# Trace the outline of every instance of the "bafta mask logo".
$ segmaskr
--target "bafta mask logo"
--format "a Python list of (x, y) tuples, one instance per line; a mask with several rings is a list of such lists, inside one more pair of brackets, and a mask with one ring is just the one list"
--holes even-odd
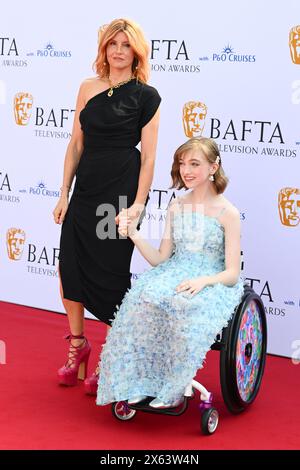
[(290, 30), (289, 37), (289, 45), (292, 62), (296, 64), (300, 64), (300, 25), (294, 27)]
[(191, 101), (184, 104), (183, 111), (183, 123), (185, 135), (189, 138), (196, 137), (200, 137), (204, 129), (206, 114), (207, 116), (207, 106), (201, 102)]
[(279, 193), (278, 198), (278, 205), (281, 223), (286, 226), (293, 227), (299, 225), (300, 219), (300, 189), (296, 188), (282, 188)]
[(7, 232), (7, 247), (8, 255), (9, 259), (14, 260), (20, 260), (22, 256), (25, 240), (25, 233), (22, 229), (16, 228), (10, 228)]
[(27, 93), (20, 92), (15, 95), (14, 100), (14, 110), (15, 120), (18, 125), (23, 125), (23, 126), (27, 125), (30, 119), (33, 102), (33, 98), (31, 94)]

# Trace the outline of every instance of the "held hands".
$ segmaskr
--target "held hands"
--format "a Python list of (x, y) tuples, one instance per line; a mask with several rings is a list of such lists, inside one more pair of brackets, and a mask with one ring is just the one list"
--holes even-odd
[(118, 216), (117, 215), (116, 220), (118, 217), (118, 230), (119, 234), (125, 237), (128, 235), (128, 227), (129, 221), (127, 212), (129, 211), (125, 209), (122, 209)]
[(119, 223), (118, 228), (118, 230), (119, 234), (125, 237), (129, 236), (129, 237), (133, 235), (136, 229), (139, 219), (139, 214), (138, 216), (134, 218), (129, 216), (129, 209), (122, 209), (118, 216)]
[(121, 211), (115, 219), (116, 223), (119, 227), (118, 228), (118, 232), (123, 236), (132, 236), (134, 233), (138, 224), (140, 216), (144, 208), (144, 204), (134, 204), (127, 209), (122, 209)]
[(202, 275), (202, 277), (192, 279), (183, 281), (176, 287), (176, 292), (179, 293), (184, 291), (189, 294), (192, 297), (196, 294), (202, 290), (208, 285), (208, 281), (206, 277)]

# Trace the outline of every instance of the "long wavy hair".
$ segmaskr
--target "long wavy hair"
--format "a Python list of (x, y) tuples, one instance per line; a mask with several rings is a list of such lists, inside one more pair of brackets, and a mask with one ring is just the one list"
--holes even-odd
[(149, 55), (149, 47), (147, 43), (142, 30), (139, 25), (132, 20), (122, 18), (113, 20), (110, 24), (101, 27), (98, 32), (98, 53), (95, 61), (93, 64), (93, 69), (101, 79), (109, 76), (109, 65), (106, 56), (106, 49), (109, 42), (118, 32), (123, 32), (125, 33), (134, 52), (134, 59), (132, 65), (132, 75), (140, 81), (146, 84), (149, 78), (149, 70), (150, 70), (148, 57)]

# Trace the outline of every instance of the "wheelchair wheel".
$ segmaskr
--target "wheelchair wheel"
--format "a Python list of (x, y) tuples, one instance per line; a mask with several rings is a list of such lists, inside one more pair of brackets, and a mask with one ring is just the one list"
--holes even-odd
[(112, 404), (112, 414), (119, 420), (125, 421), (130, 420), (135, 416), (136, 412), (136, 410), (130, 409), (126, 401), (120, 401)]
[(217, 410), (215, 408), (211, 407), (211, 408), (207, 409), (202, 413), (201, 418), (201, 429), (203, 434), (208, 435), (213, 434), (217, 428), (219, 420), (219, 414)]
[(263, 304), (261, 298), (249, 286), (245, 286), (245, 290), (243, 298), (236, 310), (230, 324), (224, 331), (222, 341), (225, 346), (221, 351), (220, 364), (220, 374), (222, 393), (224, 401), (229, 411), (236, 414), (241, 412), (254, 401), (259, 390), (264, 370), (266, 356), (267, 334), (266, 318)]

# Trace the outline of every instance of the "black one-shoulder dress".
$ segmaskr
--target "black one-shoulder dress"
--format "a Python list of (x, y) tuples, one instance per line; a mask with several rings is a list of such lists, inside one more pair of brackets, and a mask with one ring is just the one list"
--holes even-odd
[(110, 98), (107, 90), (96, 95), (87, 102), (80, 114), (80, 122), (84, 137), (84, 149), (77, 169), (74, 189), (62, 227), (60, 242), (59, 266), (64, 298), (83, 303), (84, 307), (100, 320), (110, 325), (115, 313), (131, 283), (130, 265), (134, 244), (129, 238), (120, 237), (113, 219), (123, 207), (130, 207), (133, 203), (137, 192), (140, 169), (140, 152), (136, 147), (141, 138), (141, 130), (153, 117), (159, 106), (161, 99), (156, 89), (133, 79), (115, 90)]

